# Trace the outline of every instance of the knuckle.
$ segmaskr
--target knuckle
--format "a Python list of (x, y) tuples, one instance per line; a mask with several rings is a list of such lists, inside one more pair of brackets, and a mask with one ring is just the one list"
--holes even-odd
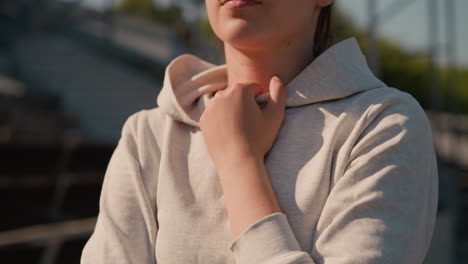
[(231, 91), (232, 93), (236, 93), (244, 95), (250, 94), (252, 91), (255, 92), (258, 86), (258, 84), (254, 83), (237, 83), (232, 87)]
[(235, 83), (230, 91), (233, 92), (237, 92), (235, 93), (242, 91), (243, 85), (240, 83), (236, 83), (236, 85)]
[(221, 97), (224, 93), (224, 91), (222, 90), (220, 90), (216, 92), (214, 97), (216, 98), (217, 97)]

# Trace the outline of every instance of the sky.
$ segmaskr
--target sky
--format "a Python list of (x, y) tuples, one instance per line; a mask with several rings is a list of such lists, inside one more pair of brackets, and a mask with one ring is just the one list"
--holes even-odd
[[(423, 51), (428, 50), (428, 9), (427, 3), (431, 0), (371, 0), (376, 2), (379, 13), (386, 10), (392, 4), (400, 5), (404, 2), (411, 2), (411, 4), (404, 4), (406, 7), (378, 25), (378, 32), (379, 36), (389, 39), (399, 44), (405, 49), (411, 51)], [(465, 15), (468, 10), (468, 0), (454, 0), (456, 8), (457, 30), (456, 50), (457, 54), (457, 64), (468, 67), (468, 31), (464, 25), (468, 25), (468, 16)], [(338, 7), (350, 16), (362, 30), (366, 28), (368, 18), (366, 5), (369, 0), (335, 0)], [(438, 43), (440, 50), (437, 60), (443, 63), (445, 59), (443, 47), (446, 43), (445, 24), (445, 10), (444, 5), (448, 0), (435, 0), (438, 4), (437, 8), (440, 18), (438, 31), (439, 33), (439, 39)], [(193, 19), (195, 14), (200, 12), (188, 5), (186, 0), (152, 0), (161, 4), (169, 4), (171, 1), (180, 5), (185, 9), (185, 14), (188, 19)], [(85, 5), (98, 9), (106, 9), (112, 2), (116, 3), (121, 0), (83, 0)]]

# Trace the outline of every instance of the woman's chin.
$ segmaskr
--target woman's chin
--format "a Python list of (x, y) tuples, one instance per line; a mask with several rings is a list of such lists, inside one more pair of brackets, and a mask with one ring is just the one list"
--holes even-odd
[(251, 26), (239, 23), (234, 26), (232, 25), (228, 28), (224, 28), (218, 36), (224, 43), (237, 48), (250, 49), (256, 49), (264, 47), (266, 43), (266, 36), (263, 36), (263, 34), (259, 34), (260, 31)]

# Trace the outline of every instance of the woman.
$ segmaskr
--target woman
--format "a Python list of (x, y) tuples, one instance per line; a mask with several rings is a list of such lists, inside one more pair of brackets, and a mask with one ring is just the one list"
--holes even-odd
[(389, 87), (372, 75), (354, 38), (341, 42), (325, 50), (332, 0), (264, 0), (260, 2), (241, 0), (205, 0), (211, 27), (223, 43), (226, 64), (217, 66), (187, 54), (175, 58), (167, 67), (163, 88), (157, 98), (158, 107), (131, 115), (124, 125), (121, 138), (106, 171), (100, 202), (100, 211), (94, 233), (83, 250), (81, 263), (312, 263), (422, 263), (430, 243), (437, 209), (438, 179), (430, 125), (420, 105), (408, 94)]

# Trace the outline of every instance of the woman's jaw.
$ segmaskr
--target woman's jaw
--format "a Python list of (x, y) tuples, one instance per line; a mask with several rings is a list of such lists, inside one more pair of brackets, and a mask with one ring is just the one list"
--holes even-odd
[(228, 85), (238, 82), (255, 82), (267, 87), (272, 76), (277, 75), (285, 84), (303, 69), (313, 58), (313, 46), (315, 27), (323, 0), (296, 0), (292, 2), (283, 0), (261, 0), (261, 4), (253, 5), (240, 8), (227, 8), (225, 0), (205, 0), (209, 21), (212, 28), (217, 37), (223, 42), (226, 61), (228, 68)]

